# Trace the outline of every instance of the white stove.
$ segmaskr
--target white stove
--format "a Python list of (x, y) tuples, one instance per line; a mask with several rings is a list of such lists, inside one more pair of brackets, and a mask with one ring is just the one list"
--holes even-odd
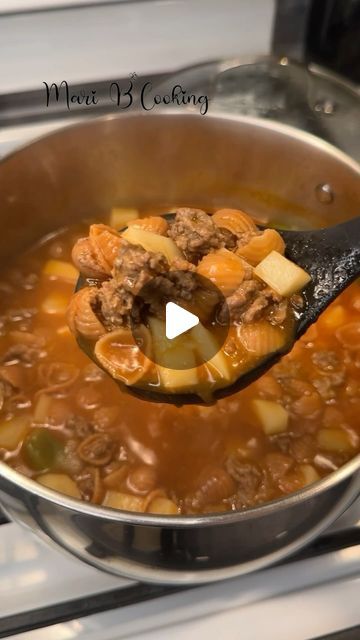
[(357, 640), (360, 636), (360, 610), (358, 604), (360, 589), (360, 499), (338, 521), (331, 529), (309, 548), (287, 563), (243, 577), (194, 588), (173, 588), (141, 584), (105, 574), (44, 543), (27, 530), (14, 523), (3, 523), (0, 529), (0, 636), (23, 640), (117, 640), (129, 638), (147, 640), (185, 639), (194, 637), (217, 640), (220, 635), (228, 640), (243, 638), (247, 640), (307, 640), (326, 637), (335, 632), (342, 632), (333, 640)]

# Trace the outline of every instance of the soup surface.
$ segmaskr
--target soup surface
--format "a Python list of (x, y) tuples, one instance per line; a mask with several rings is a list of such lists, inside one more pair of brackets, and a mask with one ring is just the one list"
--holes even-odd
[(333, 303), (287, 356), (268, 373), (241, 392), (210, 406), (176, 406), (147, 403), (121, 392), (115, 382), (84, 355), (67, 327), (66, 312), (78, 274), (71, 264), (71, 249), (78, 238), (86, 235), (86, 225), (65, 230), (44, 240), (2, 272), (0, 283), (0, 407), (0, 458), (18, 471), (49, 487), (75, 497), (120, 509), (152, 513), (185, 514), (233, 510), (256, 505), (294, 491), (332, 472), (360, 451), (360, 287), (356, 282)]

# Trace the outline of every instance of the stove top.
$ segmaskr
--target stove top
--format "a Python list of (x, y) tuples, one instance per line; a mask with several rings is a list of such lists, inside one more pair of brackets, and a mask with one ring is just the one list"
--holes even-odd
[(345, 629), (344, 635), (335, 636), (341, 640), (360, 638), (360, 611), (358, 607), (358, 597), (360, 586), (360, 499), (320, 538), (286, 563), (259, 572), (220, 583), (191, 588), (147, 585), (105, 574), (44, 543), (27, 530), (2, 518), (0, 529), (0, 636), (32, 640), (86, 640), (100, 640), (130, 638), (166, 640), (170, 625), (172, 638), (186, 638), (194, 633), (209, 640), (217, 638), (223, 628), (227, 639), (238, 638), (237, 629), (242, 628), (242, 636), (248, 640), (261, 638), (265, 627), (268, 640), (288, 640), (291, 628), (291, 640), (306, 640), (323, 637), (327, 633)]

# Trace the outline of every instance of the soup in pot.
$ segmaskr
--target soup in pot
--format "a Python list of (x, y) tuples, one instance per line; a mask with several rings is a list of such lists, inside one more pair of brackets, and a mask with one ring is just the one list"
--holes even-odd
[[(8, 465), (45, 486), (76, 498), (123, 510), (167, 514), (192, 514), (235, 510), (254, 506), (296, 491), (336, 470), (360, 451), (360, 287), (356, 282), (344, 292), (296, 344), (292, 351), (262, 377), (242, 391), (213, 405), (193, 405), (181, 407), (144, 402), (120, 391), (117, 383), (84, 355), (67, 325), (66, 312), (79, 274), (71, 262), (71, 251), (78, 238), (86, 236), (88, 226), (64, 229), (46, 238), (3, 270), (0, 279), (0, 457)], [(121, 229), (118, 210), (114, 226)]]

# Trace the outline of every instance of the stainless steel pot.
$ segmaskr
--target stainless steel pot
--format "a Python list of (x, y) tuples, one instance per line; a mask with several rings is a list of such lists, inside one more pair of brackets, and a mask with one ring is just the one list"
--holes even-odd
[[(231, 205), (240, 206), (261, 216), (280, 218), (292, 214), (303, 224), (330, 224), (354, 215), (360, 198), (359, 165), (326, 143), (310, 135), (280, 124), (248, 117), (205, 116), (165, 112), (157, 115), (135, 113), (118, 117), (106, 117), (61, 130), (22, 149), (0, 163), (0, 209), (1, 213), (0, 256), (4, 262), (50, 231), (89, 216), (100, 216), (113, 205), (162, 205), (171, 207), (179, 203), (207, 207)], [(5, 465), (0, 465), (0, 504), (9, 515), (89, 563), (109, 572), (147, 581), (170, 583), (197, 583), (220, 579), (255, 570), (282, 559), (300, 548), (321, 532), (360, 494), (359, 456), (332, 475), (310, 487), (280, 500), (246, 511), (195, 517), (161, 516), (126, 513), (83, 503), (56, 493), (20, 475)], [(317, 186), (330, 183), (334, 196), (332, 203), (322, 202)]]

